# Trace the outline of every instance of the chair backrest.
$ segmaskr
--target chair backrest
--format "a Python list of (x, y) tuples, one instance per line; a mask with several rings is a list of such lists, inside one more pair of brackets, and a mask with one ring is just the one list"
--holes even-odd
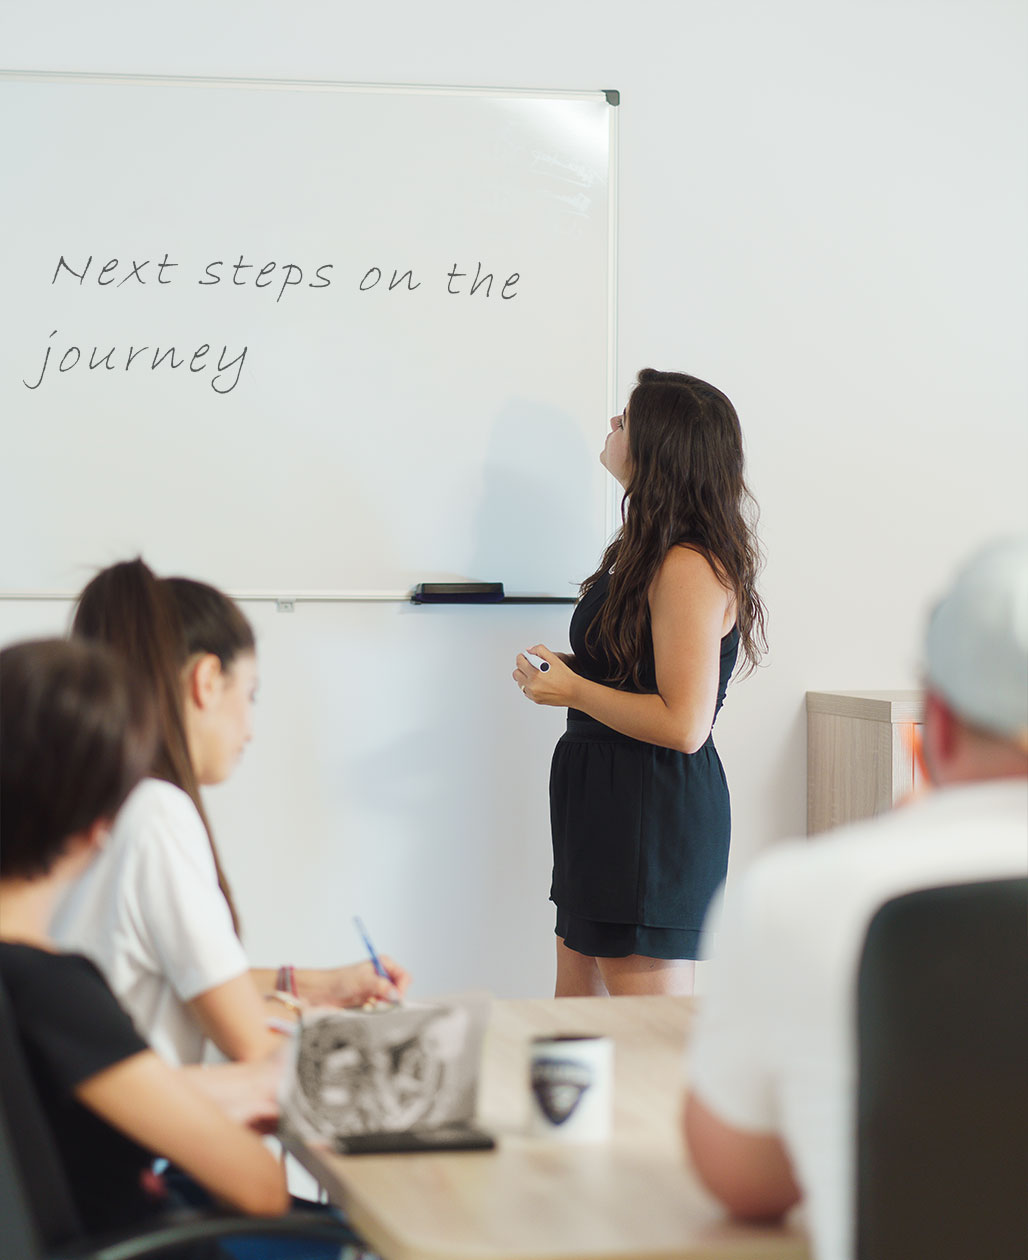
[(84, 1232), (52, 1134), (29, 1072), (6, 990), (0, 979), (0, 1255), (35, 1260), (51, 1247), (82, 1238)]
[(856, 1260), (970, 1260), (998, 1260), (1026, 1254), (1028, 1247), (1028, 879), (1011, 879), (929, 889), (902, 896), (883, 905), (870, 924), (860, 967), (857, 998), (858, 1054)]

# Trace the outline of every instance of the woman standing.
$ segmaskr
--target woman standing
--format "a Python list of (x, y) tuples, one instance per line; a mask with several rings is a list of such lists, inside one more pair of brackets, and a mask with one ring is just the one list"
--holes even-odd
[(741, 429), (734, 407), (720, 390), (692, 376), (643, 369), (623, 414), (614, 418), (600, 460), (624, 488), (621, 528), (583, 588), (570, 627), (571, 655), (554, 653), (542, 644), (530, 649), (550, 666), (542, 672), (520, 654), (512, 677), (534, 703), (568, 707), (567, 730), (555, 749), (549, 787), (554, 861), (551, 898), (557, 906), (557, 996), (640, 993), (691, 993), (703, 915), (727, 871), (730, 830), (729, 791), (711, 733), (741, 647), (751, 669), (764, 649), (764, 609), (755, 587), (760, 551), (745, 509), (752, 501), (745, 483)]

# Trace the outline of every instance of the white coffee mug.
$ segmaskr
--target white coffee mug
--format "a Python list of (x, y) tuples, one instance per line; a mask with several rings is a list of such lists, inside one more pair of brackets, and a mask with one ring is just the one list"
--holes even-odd
[(610, 1136), (613, 1100), (613, 1043), (610, 1038), (585, 1034), (553, 1034), (532, 1038), (529, 1056), (530, 1112), (529, 1132), (534, 1136), (561, 1141), (599, 1141)]

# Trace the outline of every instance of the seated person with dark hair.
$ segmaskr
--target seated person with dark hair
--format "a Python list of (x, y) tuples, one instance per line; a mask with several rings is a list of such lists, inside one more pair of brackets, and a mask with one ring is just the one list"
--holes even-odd
[[(149, 1049), (93, 964), (80, 955), (60, 953), (47, 934), (57, 896), (95, 857), (123, 800), (148, 769), (153, 751), (154, 721), (146, 698), (130, 685), (126, 668), (101, 646), (78, 642), (51, 641), (15, 645), (0, 652), (0, 969), (26, 1062), (61, 1156), (78, 1212), (87, 1231), (136, 1224), (166, 1206), (150, 1168), (155, 1154), (169, 1158), (221, 1201), (249, 1215), (278, 1215), (290, 1205), (282, 1168), (255, 1133), (237, 1121), (273, 1115), (267, 1066), (232, 1065), (207, 1071), (171, 1068)], [(227, 1114), (226, 1084), (232, 1089), (237, 1119)], [(240, 1088), (263, 1080), (262, 1090)]]

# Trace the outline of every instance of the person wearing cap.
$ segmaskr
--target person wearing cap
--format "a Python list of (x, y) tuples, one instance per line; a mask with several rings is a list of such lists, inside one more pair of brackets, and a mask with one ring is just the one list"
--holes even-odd
[(854, 1012), (857, 969), (870, 919), (887, 900), (923, 888), (1028, 874), (1028, 540), (1027, 536), (993, 542), (968, 561), (930, 617), (925, 640), (924, 755), (934, 790), (875, 820), (844, 827), (824, 838), (785, 843), (758, 859), (709, 915), (704, 932), (714, 955), (689, 1057), (683, 1132), (695, 1169), (707, 1186), (737, 1217), (772, 1219), (804, 1199), (816, 1260), (848, 1260), (852, 1256), (856, 1077)]

